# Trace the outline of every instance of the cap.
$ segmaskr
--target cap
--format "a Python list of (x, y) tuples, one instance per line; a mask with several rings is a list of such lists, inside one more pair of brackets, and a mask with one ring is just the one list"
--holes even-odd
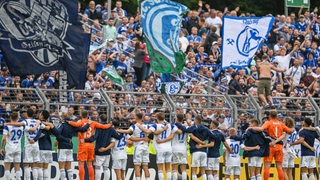
[(299, 18), (305, 18), (305, 16), (304, 15), (300, 15)]
[(103, 7), (99, 4), (97, 4), (95, 8), (100, 8)]
[(124, 36), (120, 34), (117, 36), (117, 39), (124, 39)]
[(225, 115), (223, 114), (221, 114), (217, 117), (220, 118), (225, 118)]
[(221, 80), (221, 82), (225, 82), (228, 81), (227, 77), (223, 77)]
[(212, 46), (218, 43), (217, 42), (217, 41), (213, 41)]
[(195, 78), (193, 78), (192, 77), (191, 82), (194, 81), (192, 82), (197, 82), (199, 81)]
[(98, 93), (94, 93), (92, 100), (93, 99), (99, 99), (100, 100), (101, 99), (101, 95)]
[(7, 71), (8, 69), (8, 67), (6, 66), (4, 66), (0, 69), (3, 71)]
[(118, 12), (115, 10), (111, 10), (111, 12)]
[(153, 98), (147, 98), (147, 101), (153, 101)]
[(118, 70), (123, 70), (125, 69), (121, 66), (119, 66), (115, 69)]

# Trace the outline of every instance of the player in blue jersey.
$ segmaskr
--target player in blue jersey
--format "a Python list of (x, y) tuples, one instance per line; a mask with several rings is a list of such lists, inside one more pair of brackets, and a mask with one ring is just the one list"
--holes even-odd
[[(149, 129), (145, 129), (142, 125), (137, 126), (146, 133), (149, 134), (153, 133), (154, 134), (153, 143), (155, 148), (157, 152), (157, 159), (158, 175), (160, 180), (164, 180), (163, 169), (163, 165), (165, 165), (167, 180), (171, 180), (171, 173), (170, 168), (172, 160), (172, 149), (171, 140), (172, 140), (177, 129), (178, 128), (173, 125), (165, 122), (165, 114), (162, 112), (160, 112), (156, 114), (157, 119), (157, 123), (150, 126)], [(165, 130), (164, 127), (168, 127)]]
[(58, 136), (56, 141), (58, 144), (58, 160), (60, 175), (60, 179), (65, 179), (66, 177), (66, 172), (67, 170), (68, 180), (73, 179), (73, 169), (71, 168), (71, 164), (74, 160), (73, 155), (73, 147), (72, 138), (74, 134), (79, 131), (81, 132), (85, 132), (91, 126), (88, 124), (82, 127), (76, 128), (73, 127), (67, 123), (67, 121), (72, 119), (68, 119), (68, 114), (64, 111), (61, 116), (61, 122), (62, 122), (57, 128), (57, 134), (61, 135), (59, 136)]
[[(21, 140), (23, 135), (24, 127), (22, 126), (15, 126), (7, 125), (9, 126), (4, 126), (3, 133), (3, 135), (0, 149), (0, 155), (5, 155), (4, 160), (5, 178), (9, 180), (10, 179), (10, 168), (12, 162), (14, 164), (15, 174), (16, 174), (15, 179), (21, 179), (21, 176), (22, 172), (20, 171), (21, 153)], [(18, 121), (18, 113), (14, 112), (13, 111), (10, 115), (10, 119), (12, 123), (14, 123)]]
[[(214, 146), (213, 147), (209, 147), (207, 153), (207, 161), (206, 174), (208, 175), (208, 179), (218, 179), (219, 166), (220, 162), (220, 148), (221, 142), (227, 148), (228, 152), (232, 153), (232, 150), (225, 140), (224, 134), (223, 134), (217, 129), (219, 125), (219, 122), (214, 120), (210, 122), (210, 129), (214, 137), (213, 139), (209, 139), (209, 142), (213, 142), (214, 144)], [(201, 147), (202, 147), (202, 145), (198, 145)]]
[[(311, 180), (315, 179), (313, 172), (313, 171), (316, 166), (316, 160), (315, 156), (314, 147), (313, 149), (315, 139), (316, 139), (320, 140), (320, 138), (317, 132), (306, 129), (302, 129), (299, 133), (299, 139), (296, 141), (289, 144), (292, 146), (297, 144), (301, 144), (301, 161), (300, 164), (301, 168), (302, 180), (308, 180), (308, 175)], [(312, 120), (309, 118), (305, 118), (303, 122), (302, 123), (303, 127), (310, 127), (312, 124)], [(306, 144), (302, 144), (304, 142), (305, 140)]]
[[(110, 178), (110, 172), (109, 168), (110, 160), (110, 155), (112, 147), (114, 147), (114, 142), (111, 142), (111, 138), (114, 138), (118, 140), (122, 138), (122, 137), (123, 136), (116, 132), (113, 128), (108, 128), (110, 129), (97, 129), (94, 136), (93, 137), (85, 141), (90, 142), (96, 141), (95, 148), (95, 158), (94, 162), (95, 168), (95, 179), (101, 179), (102, 175), (102, 171), (104, 174), (104, 180), (109, 180)], [(106, 114), (102, 114), (100, 117), (101, 124), (108, 124), (108, 121), (107, 123), (108, 118)]]
[[(189, 143), (190, 147), (190, 152), (192, 155), (191, 171), (192, 173), (192, 180), (196, 180), (197, 179), (197, 175), (196, 174), (197, 168), (200, 168), (200, 172), (202, 176), (203, 179), (207, 179), (207, 176), (205, 171), (207, 166), (207, 147), (214, 146), (214, 145), (213, 141), (215, 137), (209, 129), (202, 125), (201, 124), (202, 120), (202, 116), (196, 116), (194, 119), (194, 125), (190, 127), (187, 128), (180, 124), (176, 124), (178, 128), (182, 130), (184, 132), (190, 133), (190, 138), (191, 138)], [(211, 138), (211, 143), (208, 144), (207, 145), (205, 141), (210, 139), (208, 138)], [(199, 147), (199, 145), (200, 144), (203, 146)]]

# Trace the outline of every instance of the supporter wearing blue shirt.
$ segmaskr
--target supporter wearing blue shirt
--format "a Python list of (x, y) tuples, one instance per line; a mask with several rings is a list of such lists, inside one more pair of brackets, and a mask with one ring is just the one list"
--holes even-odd
[(296, 28), (300, 31), (298, 32), (304, 32), (305, 31), (307, 27), (307, 22), (306, 24), (304, 15), (300, 15), (299, 20), (299, 22), (296, 22), (295, 27)]
[(122, 20), (122, 24), (118, 29), (118, 34), (126, 33), (127, 30), (129, 26), (128, 22), (128, 18), (127, 17), (123, 17)]
[(310, 68), (315, 69), (318, 65), (318, 60), (314, 58), (314, 57), (313, 53), (309, 53), (307, 56), (307, 60), (306, 58), (303, 63), (303, 66), (306, 70), (308, 67), (312, 67)]
[(299, 138), (297, 141), (290, 143), (291, 146), (299, 144), (303, 144), (301, 146), (301, 161), (300, 163), (301, 167), (302, 179), (308, 179), (309, 175), (310, 179), (314, 179), (314, 175), (313, 173), (309, 173), (308, 177), (307, 174), (309, 172), (313, 172), (313, 170), (316, 166), (316, 159), (314, 149), (314, 145), (315, 139), (316, 139), (320, 140), (319, 134), (315, 131), (313, 131), (309, 130), (312, 124), (312, 120), (309, 118), (305, 118), (305, 119), (302, 124), (304, 129), (302, 129), (299, 133)]
[(123, 69), (123, 73), (126, 74), (127, 74), (127, 69), (128, 69), (126, 64), (124, 62), (126, 57), (125, 54), (120, 54), (119, 59), (120, 60), (115, 60), (113, 61), (113, 65), (115, 68), (116, 70), (119, 66), (120, 67)]
[(192, 27), (191, 32), (191, 33), (188, 37), (187, 35), (187, 40), (190, 42), (201, 42), (202, 40), (202, 38), (196, 34), (198, 34), (198, 28), (196, 27)]

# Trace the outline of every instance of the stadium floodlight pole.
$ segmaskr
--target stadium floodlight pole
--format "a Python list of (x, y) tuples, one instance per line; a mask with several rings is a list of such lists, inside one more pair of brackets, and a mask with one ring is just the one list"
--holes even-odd
[(108, 20), (111, 16), (111, 0), (108, 0)]
[(284, 0), (284, 12), (285, 16), (288, 16), (288, 12), (287, 1), (289, 0)]

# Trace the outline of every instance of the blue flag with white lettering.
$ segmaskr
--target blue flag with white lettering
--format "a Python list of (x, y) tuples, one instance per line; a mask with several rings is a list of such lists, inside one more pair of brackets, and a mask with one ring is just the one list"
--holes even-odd
[(78, 18), (78, 0), (0, 0), (0, 46), (6, 59), (7, 64), (12, 75), (17, 75), (21, 76), (31, 74), (35, 75), (54, 70), (65, 70), (68, 75), (68, 82), (69, 88), (74, 87), (80, 89), (84, 88), (87, 63), (87, 57), (89, 49), (90, 35), (84, 32)]
[(222, 68), (233, 67), (243, 67), (248, 66), (252, 58), (256, 52), (261, 46), (263, 41), (266, 40), (271, 29), (274, 18), (275, 17), (233, 17), (227, 16), (223, 18), (223, 42), (222, 49), (223, 47), (222, 60)]

